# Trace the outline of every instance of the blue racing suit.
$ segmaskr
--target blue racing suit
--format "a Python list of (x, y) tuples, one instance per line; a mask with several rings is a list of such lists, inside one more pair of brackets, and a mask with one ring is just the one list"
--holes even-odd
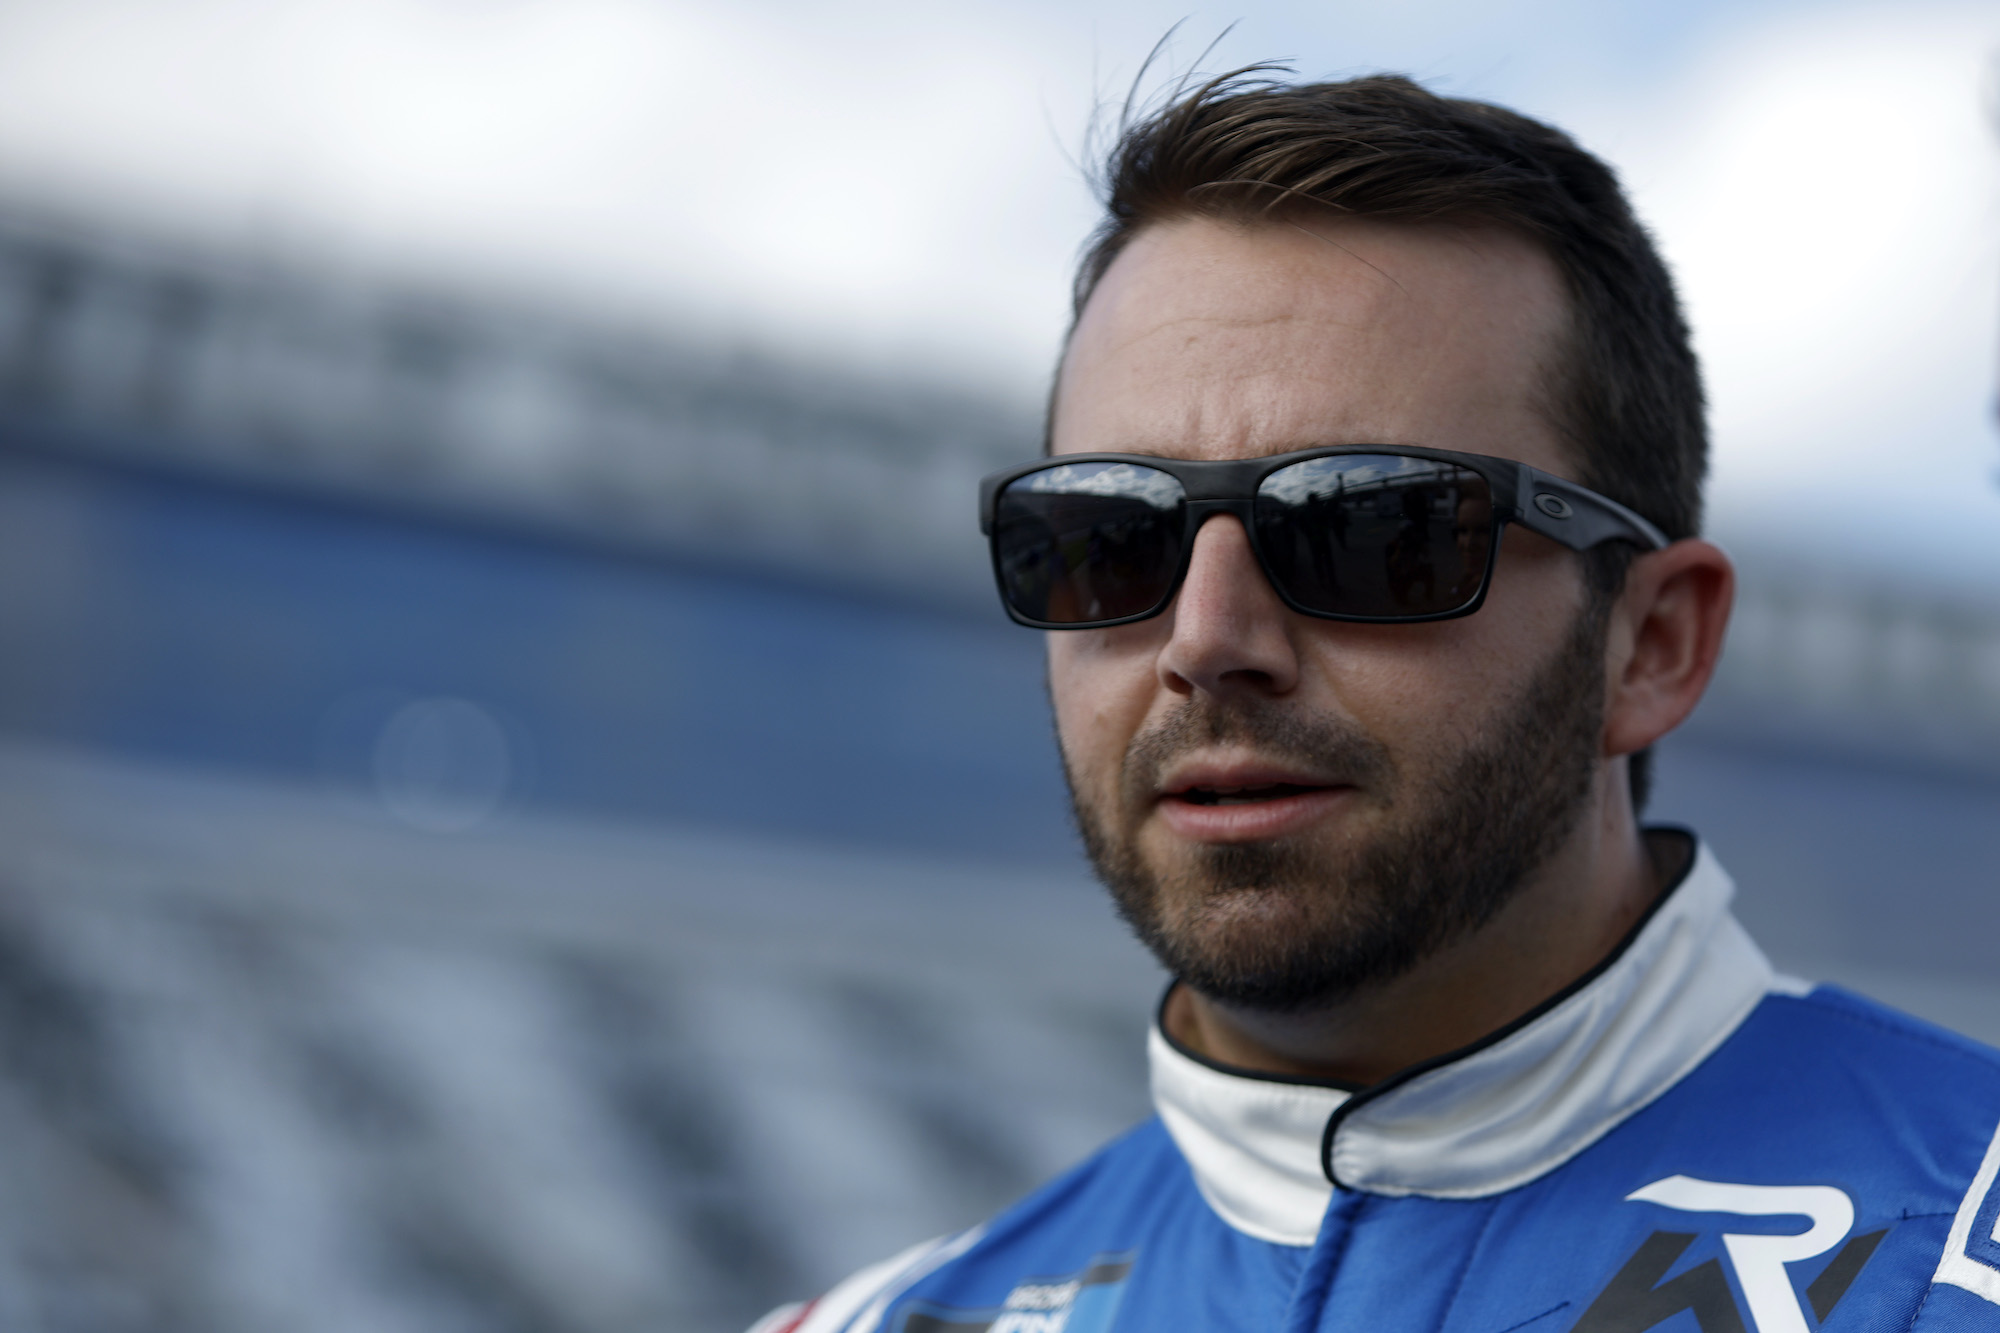
[(1214, 1066), (1154, 1030), (1149, 1040), (1156, 1116), (984, 1226), (922, 1246), (857, 1275), (813, 1303), (776, 1312), (758, 1326), (769, 1333), (1314, 1333), (1782, 1333), (2000, 1329), (2000, 1053), (1842, 991), (1779, 977), (1728, 910), (1734, 886), (1704, 848), (1687, 871), (1604, 964), (1528, 1015), (1471, 1046), (1359, 1090)]

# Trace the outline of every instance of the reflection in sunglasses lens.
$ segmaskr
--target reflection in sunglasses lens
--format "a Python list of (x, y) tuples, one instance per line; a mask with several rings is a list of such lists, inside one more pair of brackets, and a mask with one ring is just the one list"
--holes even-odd
[(1296, 603), (1312, 611), (1383, 618), (1435, 615), (1464, 608), (1478, 593), (1493, 549), (1493, 506), (1489, 484), (1477, 473), (1447, 462), (1394, 455), (1347, 454), (1307, 460), (1276, 471), (1260, 484), (1253, 510), (1259, 546), (1272, 576)]
[(1137, 464), (1098, 462), (1051, 466), (1013, 481), (999, 495), (995, 517), (995, 546), (1004, 596), (1017, 615), (1046, 624), (1076, 624), (1114, 620), (1151, 612), (1164, 602), (1180, 563), (1185, 493), (1172, 475)]

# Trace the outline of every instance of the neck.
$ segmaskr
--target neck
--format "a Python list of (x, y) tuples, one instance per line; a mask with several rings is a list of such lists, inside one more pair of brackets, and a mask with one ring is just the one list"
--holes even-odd
[(1326, 1079), (1365, 1087), (1401, 1069), (1469, 1045), (1532, 1010), (1601, 962), (1633, 928), (1680, 868), (1678, 844), (1648, 843), (1638, 829), (1624, 787), (1624, 765), (1608, 764), (1591, 812), (1556, 855), (1531, 875), (1505, 907), (1476, 933), (1437, 952), (1403, 975), (1304, 1013), (1271, 1013), (1226, 1005), (1183, 985), (1175, 988), (1162, 1015), (1167, 1032), (1182, 1045), (1217, 1063), (1258, 1072)]

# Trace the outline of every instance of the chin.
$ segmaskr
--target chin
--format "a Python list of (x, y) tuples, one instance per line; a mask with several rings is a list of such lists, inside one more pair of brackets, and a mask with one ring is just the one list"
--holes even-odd
[(1330, 853), (1311, 838), (1274, 843), (1209, 846), (1197, 854), (1113, 883), (1121, 911), (1169, 972), (1197, 991), (1224, 1003), (1273, 1012), (1299, 1012), (1335, 1004), (1362, 988), (1406, 971), (1436, 944), (1439, 923), (1429, 914), (1391, 900), (1370, 878), (1353, 874), (1348, 857)]
[(1325, 975), (1329, 963), (1351, 955), (1372, 914), (1361, 909), (1333, 884), (1323, 881), (1311, 885), (1277, 884), (1205, 889), (1193, 900), (1176, 901), (1169, 890), (1154, 918), (1154, 947), (1175, 959), (1172, 970), (1199, 989), (1214, 990), (1216, 986), (1199, 984), (1202, 979), (1234, 979), (1219, 989), (1297, 992), (1302, 985), (1315, 993), (1334, 980)]
[(1167, 930), (1224, 951), (1246, 950), (1265, 951), (1323, 934), (1332, 923), (1326, 918), (1345, 914), (1328, 911), (1330, 895), (1325, 885), (1309, 890), (1295, 885), (1270, 885), (1205, 890), (1196, 901), (1162, 902), (1160, 915)]

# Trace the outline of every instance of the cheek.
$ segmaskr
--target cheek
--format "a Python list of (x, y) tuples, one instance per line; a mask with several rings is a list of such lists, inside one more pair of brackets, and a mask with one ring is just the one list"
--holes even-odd
[(1424, 768), (1428, 757), (1450, 756), (1487, 734), (1497, 713), (1521, 693), (1564, 635), (1567, 607), (1509, 607), (1495, 596), (1477, 613), (1464, 619), (1407, 626), (1340, 626), (1321, 631), (1322, 642), (1309, 654), (1335, 710), (1348, 716), (1405, 761)]
[(1047, 636), (1049, 685), (1059, 735), (1066, 760), (1074, 776), (1093, 784), (1117, 776), (1125, 751), (1144, 722), (1154, 691), (1153, 655), (1126, 641), (1137, 626), (1117, 630), (1052, 633)]
[(1467, 642), (1446, 642), (1437, 625), (1372, 627), (1364, 636), (1348, 635), (1336, 649), (1314, 654), (1332, 711), (1351, 719), (1402, 761), (1456, 746), (1458, 739), (1476, 727), (1479, 701), (1488, 695), (1491, 658)]

